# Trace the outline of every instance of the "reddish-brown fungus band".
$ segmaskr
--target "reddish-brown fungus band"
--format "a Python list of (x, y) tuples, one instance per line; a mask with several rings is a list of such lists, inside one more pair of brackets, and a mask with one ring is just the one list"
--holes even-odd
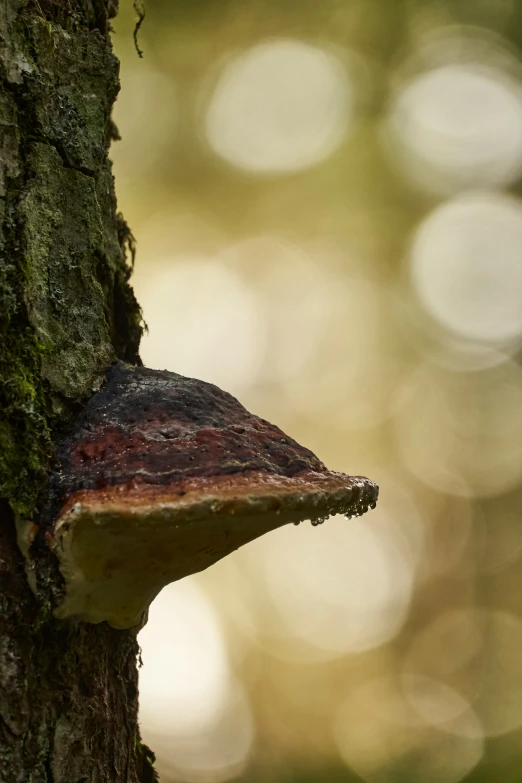
[(51, 481), (54, 508), (47, 537), (58, 558), (65, 585), (65, 597), (55, 614), (61, 618), (75, 616), (90, 622), (106, 621), (118, 628), (138, 626), (151, 601), (165, 584), (202, 570), (244, 544), (279, 526), (309, 519), (316, 524), (333, 514), (359, 515), (375, 505), (379, 489), (371, 480), (328, 471), (316, 456), (273, 425), (249, 413), (235, 398), (213, 385), (168, 372), (126, 366), (120, 363), (110, 368), (105, 385), (89, 401), (59, 449), (59, 469)]

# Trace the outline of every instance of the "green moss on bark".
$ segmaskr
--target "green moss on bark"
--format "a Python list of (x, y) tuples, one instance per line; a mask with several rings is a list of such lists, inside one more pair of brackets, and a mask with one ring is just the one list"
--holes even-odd
[[(0, 349), (0, 407), (2, 414), (0, 421), (0, 496), (10, 500), (11, 506), (18, 516), (31, 519), (39, 498), (46, 492), (47, 470), (53, 455), (51, 432), (53, 419), (48, 394), (41, 379), (40, 370), (45, 349), (36, 341), (31, 329), (26, 328), (17, 334), (10, 334)], [(1, 298), (0, 307), (4, 304), (6, 298)]]
[(110, 112), (119, 88), (117, 63), (106, 35), (106, 21), (112, 10), (103, 2), (14, 3), (7, 2), (5, 46), (0, 51), (0, 120), (3, 130), (0, 157), (0, 495), (7, 500), (18, 517), (32, 518), (45, 500), (46, 480), (54, 458), (53, 442), (58, 430), (99, 385), (109, 364), (117, 358), (136, 364), (142, 328), (141, 312), (129, 283), (132, 263), (126, 259), (130, 233), (117, 211), (112, 173), (107, 154), (112, 131)]
[(97, 199), (94, 179), (76, 170), (64, 167), (53, 146), (37, 143), (30, 146), (26, 169), (31, 178), (29, 187), (21, 202), (21, 213), (23, 221), (24, 267), (25, 282), (24, 299), (28, 318), (44, 351), (41, 363), (42, 377), (48, 381), (53, 393), (72, 399), (83, 397), (94, 390), (92, 385), (115, 357), (104, 312), (104, 292), (96, 277), (98, 262), (103, 256), (103, 231), (101, 211)]

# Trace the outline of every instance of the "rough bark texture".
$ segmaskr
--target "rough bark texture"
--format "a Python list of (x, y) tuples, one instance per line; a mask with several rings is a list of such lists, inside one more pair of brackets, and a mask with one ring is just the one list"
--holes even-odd
[[(101, 625), (57, 621), (51, 617), (49, 601), (36, 600), (27, 583), (23, 560), (16, 543), (15, 520), (34, 520), (36, 524), (46, 502), (47, 482), (60, 432), (100, 383), (108, 366), (117, 358), (137, 364), (142, 317), (130, 287), (126, 250), (132, 251), (132, 236), (118, 212), (107, 149), (115, 130), (109, 115), (119, 88), (117, 62), (108, 39), (108, 21), (116, 9), (110, 0), (0, 0), (0, 781), (8, 783), (73, 783), (153, 780), (149, 751), (140, 743), (137, 718), (136, 636)], [(56, 579), (52, 564), (46, 563), (49, 583)]]

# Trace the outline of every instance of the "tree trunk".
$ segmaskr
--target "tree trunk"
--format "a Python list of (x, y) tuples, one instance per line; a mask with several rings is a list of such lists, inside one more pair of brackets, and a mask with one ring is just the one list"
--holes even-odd
[(116, 358), (139, 364), (138, 347), (142, 329), (140, 311), (128, 282), (130, 271), (125, 250), (132, 252), (132, 237), (122, 217), (118, 216), (107, 146), (116, 132), (109, 115), (119, 87), (117, 62), (108, 37), (109, 18), (115, 14), (114, 0), (0, 0), (0, 653), (0, 782), (13, 783), (143, 782), (154, 779), (150, 752), (140, 741), (137, 719), (137, 646), (135, 634), (110, 627), (52, 619), (50, 596), (58, 574), (53, 563), (38, 562), (39, 581), (50, 589), (37, 600), (28, 585), (23, 558), (16, 543), (16, 525), (31, 519), (37, 524), (46, 502), (47, 483), (60, 433), (85, 400), (100, 386), (106, 369)]

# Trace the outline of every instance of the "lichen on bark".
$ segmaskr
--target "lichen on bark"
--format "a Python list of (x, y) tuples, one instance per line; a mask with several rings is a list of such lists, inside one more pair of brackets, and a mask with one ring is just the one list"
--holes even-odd
[(126, 255), (129, 233), (116, 208), (113, 180), (107, 154), (113, 128), (110, 119), (111, 107), (119, 89), (118, 64), (104, 30), (97, 29), (102, 18), (105, 27), (109, 9), (88, 12), (92, 4), (77, 2), (43, 4), (10, 0), (2, 11), (2, 49), (0, 53), (2, 146), (0, 154), (0, 250), (0, 318), (3, 338), (0, 347), (0, 496), (5, 497), (18, 515), (31, 518), (42, 499), (46, 476), (53, 458), (52, 440), (57, 429), (98, 386), (108, 365), (117, 358), (137, 363), (142, 316), (129, 284), (130, 268)]
[(58, 621), (51, 616), (48, 603), (37, 601), (28, 585), (22, 556), (16, 544), (15, 520), (37, 520), (44, 504), (58, 436), (101, 382), (108, 366), (117, 358), (136, 365), (142, 326), (140, 310), (130, 286), (132, 236), (117, 208), (108, 150), (114, 128), (109, 115), (119, 88), (117, 63), (108, 36), (108, 21), (115, 11), (113, 0), (2, 0), (0, 7), (0, 780), (9, 783), (111, 783), (145, 783), (154, 779), (151, 752), (141, 744), (137, 722), (136, 634), (82, 623)]

